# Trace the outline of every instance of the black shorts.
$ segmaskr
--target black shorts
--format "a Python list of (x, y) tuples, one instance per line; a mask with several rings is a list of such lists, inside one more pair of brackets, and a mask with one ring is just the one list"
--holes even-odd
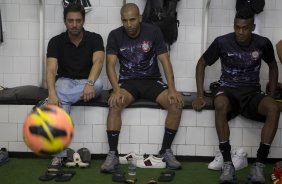
[(266, 120), (266, 117), (258, 112), (258, 108), (259, 104), (264, 97), (267, 95), (258, 88), (250, 87), (240, 87), (240, 89), (236, 88), (224, 87), (219, 87), (219, 88), (215, 96), (215, 98), (220, 95), (224, 95), (225, 96), (229, 99), (231, 107), (231, 111), (227, 116), (228, 121), (234, 118), (238, 115), (240, 114), (245, 117), (252, 120), (263, 122)]
[(164, 83), (161, 79), (157, 79), (149, 80), (145, 79), (147, 80), (123, 80), (118, 82), (121, 84), (121, 88), (125, 89), (127, 91), (136, 99), (147, 99), (155, 102), (160, 93), (161, 93), (168, 88), (167, 84)]

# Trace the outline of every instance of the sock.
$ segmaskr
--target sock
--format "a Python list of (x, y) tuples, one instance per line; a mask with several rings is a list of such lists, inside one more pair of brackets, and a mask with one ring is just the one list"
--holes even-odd
[(220, 151), (222, 154), (224, 162), (232, 161), (231, 159), (231, 155), (230, 150), (231, 152), (231, 146), (229, 142), (230, 141), (225, 141), (227, 142), (220, 142), (219, 147)]
[(164, 136), (163, 138), (162, 147), (160, 151), (160, 154), (163, 154), (164, 153), (166, 149), (170, 149), (171, 147), (171, 145), (177, 132), (177, 130), (173, 130), (168, 128), (165, 128)]
[(266, 160), (268, 156), (270, 148), (270, 145), (268, 144), (260, 143), (259, 149), (258, 149), (257, 153), (257, 157), (256, 162), (259, 162), (265, 164), (266, 162)]
[(119, 135), (120, 131), (107, 131), (108, 141), (110, 149), (110, 151), (115, 151), (116, 153), (117, 156), (118, 154), (118, 150), (117, 150)]

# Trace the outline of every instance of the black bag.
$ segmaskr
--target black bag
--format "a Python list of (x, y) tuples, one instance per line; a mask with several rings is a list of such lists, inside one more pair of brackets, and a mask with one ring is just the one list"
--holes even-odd
[(238, 11), (242, 8), (246, 6), (252, 11), (254, 12), (252, 13), (258, 14), (262, 12), (265, 5), (265, 0), (237, 0), (236, 3), (236, 11)]
[(48, 90), (44, 88), (39, 87), (30, 85), (25, 85), (27, 86), (22, 86), (10, 88), (7, 88), (1, 87), (0, 92), (0, 104), (18, 104), (33, 105), (38, 103), (39, 101), (44, 99), (48, 97)]
[(164, 41), (170, 46), (171, 45), (177, 40), (178, 34), (179, 20), (177, 20), (177, 14), (176, 10), (177, 4), (179, 0), (147, 0), (146, 5), (144, 9), (142, 17), (144, 23), (145, 22), (150, 23), (159, 26), (162, 32), (164, 37)]

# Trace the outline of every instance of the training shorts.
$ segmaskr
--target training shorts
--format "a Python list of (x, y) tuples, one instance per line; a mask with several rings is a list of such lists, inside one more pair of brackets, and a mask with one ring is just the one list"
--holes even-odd
[(227, 117), (228, 121), (234, 118), (239, 114), (249, 119), (257, 121), (264, 122), (266, 119), (266, 117), (258, 112), (258, 108), (259, 104), (263, 98), (267, 96), (265, 93), (260, 90), (260, 88), (254, 87), (240, 87), (240, 89), (236, 88), (226, 87), (219, 87), (216, 93), (215, 98), (218, 96), (222, 95), (226, 96), (229, 100), (230, 101), (231, 109), (230, 113), (228, 113)]

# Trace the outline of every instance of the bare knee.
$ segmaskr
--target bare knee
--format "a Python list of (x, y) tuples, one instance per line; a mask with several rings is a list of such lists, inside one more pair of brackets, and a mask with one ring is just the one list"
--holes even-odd
[(121, 114), (121, 113), (123, 109), (123, 107), (120, 107), (117, 106), (113, 107), (109, 107), (109, 116), (115, 116), (115, 117)]
[(219, 96), (221, 97), (217, 97), (214, 101), (215, 110), (217, 111), (226, 112), (229, 110), (230, 106), (229, 102), (227, 98), (223, 96)]
[(278, 104), (274, 102), (275, 103), (270, 103), (267, 107), (265, 112), (267, 113), (265, 114), (267, 118), (270, 117), (279, 117), (280, 115), (280, 110)]
[(183, 108), (178, 106), (178, 105), (174, 103), (175, 104), (170, 104), (167, 109), (169, 111), (167, 112), (175, 116), (180, 117), (182, 113)]

